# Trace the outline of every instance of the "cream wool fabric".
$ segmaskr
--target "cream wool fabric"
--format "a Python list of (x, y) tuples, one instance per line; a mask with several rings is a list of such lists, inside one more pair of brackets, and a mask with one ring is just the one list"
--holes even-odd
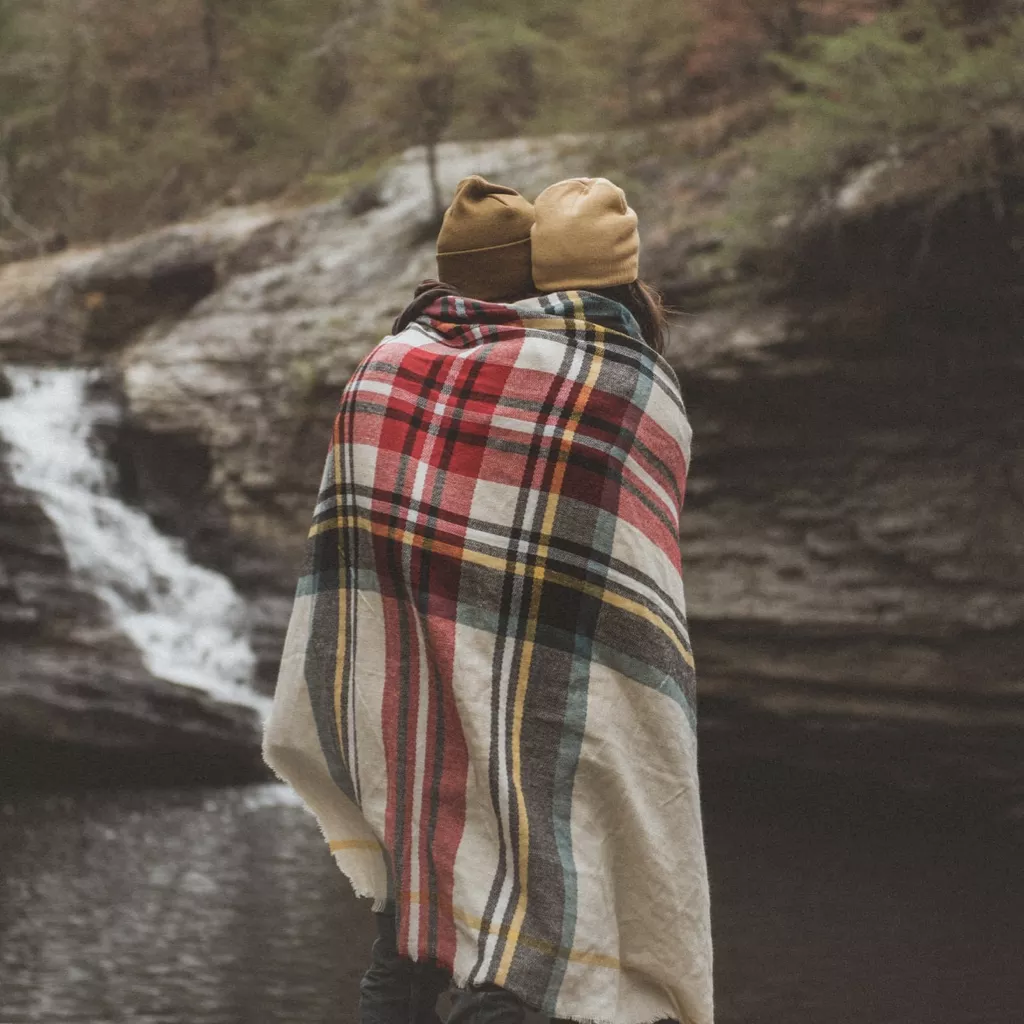
[(684, 1024), (713, 1024), (710, 910), (697, 768), (696, 673), (687, 620), (679, 533), (692, 435), (674, 370), (647, 345), (627, 308), (598, 293), (564, 291), (504, 305), (443, 294), (366, 356), (345, 387), (324, 468), (263, 747), (264, 759), (316, 815), (331, 852), (359, 895), (395, 902), (397, 950), (415, 960), (435, 959), (461, 984), (497, 983), (548, 1016), (605, 1024), (646, 1024), (670, 1017)]
[(536, 219), (531, 232), (533, 277), (537, 289), (542, 292), (607, 287), (634, 282), (638, 276), (640, 246), (637, 214), (629, 207), (624, 191), (606, 178), (574, 178), (559, 182), (545, 189), (537, 198), (534, 205)]

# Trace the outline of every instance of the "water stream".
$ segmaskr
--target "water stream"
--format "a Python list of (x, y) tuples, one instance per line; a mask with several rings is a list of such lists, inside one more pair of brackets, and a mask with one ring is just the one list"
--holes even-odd
[[(0, 796), (0, 1024), (357, 1024), (358, 979), (369, 963), (374, 927), (367, 904), (357, 901), (331, 858), (316, 824), (285, 785)], [(861, 789), (827, 776), (801, 778), (761, 764), (748, 775), (705, 770), (703, 798), (711, 880), (718, 1024), (1019, 1024), (1024, 1006), (1024, 977), (1019, 958), (1024, 906), (1020, 843), (977, 817), (950, 814), (940, 799), (934, 814), (882, 787)]]
[(58, 531), (71, 569), (107, 605), (114, 623), (135, 643), (153, 676), (200, 689), (220, 700), (249, 705), (265, 712), (269, 701), (249, 688), (256, 659), (250, 644), (245, 603), (225, 576), (190, 562), (180, 541), (161, 534), (146, 514), (123, 503), (114, 492), (114, 472), (93, 443), (94, 425), (111, 410), (89, 396), (93, 370), (6, 368), (14, 395), (0, 402), (0, 434), (9, 446), (7, 460), (15, 483), (38, 496), (39, 503)]

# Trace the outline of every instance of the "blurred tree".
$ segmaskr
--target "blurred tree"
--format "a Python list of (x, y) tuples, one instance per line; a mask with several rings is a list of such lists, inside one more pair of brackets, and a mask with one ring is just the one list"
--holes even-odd
[(776, 56), (774, 61), (801, 89), (784, 100), (787, 108), (811, 130), (830, 134), (839, 157), (851, 147), (880, 154), (936, 133), (952, 133), (1009, 101), (1024, 101), (1024, 17), (1008, 21), (986, 46), (973, 46), (962, 30), (944, 20), (941, 5), (928, 0), (911, 0), (905, 6), (867, 25), (834, 37), (817, 37), (810, 40), (807, 58)]
[(701, 81), (714, 94), (720, 85), (733, 92), (750, 88), (752, 82), (762, 77), (766, 68), (764, 57), (769, 52), (796, 54), (809, 33), (836, 33), (855, 25), (868, 23), (883, 9), (890, 5), (888, 0), (699, 0), (699, 28), (692, 58), (687, 65), (687, 73)]
[(510, 10), (510, 3), (476, 3), (471, 0), (395, 0), (385, 16), (367, 26), (360, 40), (359, 95), (373, 125), (378, 146), (401, 149), (411, 144), (424, 147), (434, 217), (440, 217), (445, 205), (437, 175), (437, 146), (456, 123), (473, 135), (488, 137), (522, 130), (537, 114), (541, 101), (541, 68), (544, 56), (554, 60), (559, 54), (558, 37), (546, 29), (564, 17), (558, 10), (544, 12), (540, 3)]
[(310, 55), (316, 63), (315, 100), (317, 108), (324, 112), (321, 134), (323, 159), (328, 165), (348, 167), (370, 160), (375, 156), (372, 145), (367, 143), (373, 127), (362, 122), (363, 112), (358, 110), (355, 102), (362, 59), (363, 45), (371, 27), (380, 21), (382, 13), (378, 0), (336, 0), (332, 15)]
[[(32, 88), (31, 79), (19, 56), (23, 43), (17, 16), (16, 0), (0, 0), (0, 257), (15, 252), (23, 243), (42, 244), (42, 233), (17, 211), (18, 200), (13, 179), (13, 167), (16, 163), (19, 122), (23, 116), (27, 98)], [(3, 235), (10, 232), (15, 236), (11, 239), (4, 239)]]
[(630, 124), (678, 114), (685, 108), (688, 82), (686, 69), (694, 49), (698, 24), (697, 13), (689, 0), (596, 0), (587, 6), (581, 18), (582, 34), (592, 77), (591, 89), (601, 107), (608, 111), (618, 123)]
[(503, 14), (460, 20), (460, 28), (457, 32), (461, 46), (460, 59), (455, 78), (461, 126), (468, 133), (489, 137), (509, 135), (520, 131), (536, 117), (542, 100), (542, 87), (539, 69), (540, 52), (546, 48), (544, 36), (520, 19)]
[(1019, 128), (1019, 112), (1024, 106), (1024, 16), (1014, 15), (991, 27), (984, 43), (972, 38), (948, 18), (952, 7), (931, 0), (911, 0), (906, 5), (837, 36), (810, 38), (805, 57), (778, 55), (772, 59), (798, 88), (782, 97), (781, 104), (792, 120), (782, 139), (770, 133), (754, 151), (761, 170), (752, 188), (755, 221), (769, 224), (775, 214), (795, 210), (842, 185), (851, 169), (880, 161), (898, 161), (903, 155), (931, 148), (943, 155), (935, 180), (945, 182), (951, 194), (997, 180), (996, 166), (1005, 171), (1009, 162), (1024, 174), (1024, 135)]
[[(39, 191), (44, 184), (49, 192), (49, 201), (57, 214), (48, 218), (51, 223), (62, 221), (65, 193), (62, 171), (73, 163), (75, 155), (74, 140), (93, 100), (88, 85), (91, 40), (89, 30), (82, 22), (77, 24), (52, 0), (45, 0), (30, 10), (18, 5), (6, 4), (2, 58), (4, 85), (2, 139), (5, 206), (18, 211), (18, 219), (26, 223), (42, 214)], [(20, 226), (9, 214), (7, 220)], [(77, 1), (65, 6), (78, 8)]]
[[(891, 0), (538, 0), (169, 0), (157, 6), (148, 0), (0, 0), (0, 233), (22, 236), (57, 227), (75, 237), (109, 237), (200, 212), (213, 203), (268, 198), (310, 177), (339, 182), (410, 144), (423, 146), (435, 213), (443, 206), (437, 175), (437, 147), (445, 137), (486, 138), (528, 131), (586, 131), (616, 125), (648, 125), (763, 90), (783, 73), (810, 104), (792, 112), (814, 137), (789, 163), (849, 159), (812, 153), (881, 131), (898, 135), (931, 102), (950, 114), (963, 107), (970, 89), (999, 90), (959, 56), (949, 75), (923, 59), (935, 32), (922, 47), (890, 27), (917, 5), (886, 14)], [(949, 12), (973, 33), (956, 41), (993, 60), (1006, 11), (1021, 12), (1019, 0), (933, 0), (930, 8)], [(875, 76), (895, 76), (899, 101), (884, 100)], [(771, 49), (803, 64), (765, 61)], [(843, 111), (820, 106), (841, 93)], [(861, 34), (819, 38), (852, 26)], [(1005, 91), (1018, 73), (1011, 67), (1000, 87)], [(971, 80), (957, 91), (952, 83), (958, 74)], [(831, 87), (814, 77), (821, 68)]]
[(364, 101), (376, 121), (378, 134), (384, 143), (399, 146), (417, 144), (424, 146), (434, 214), (439, 217), (444, 208), (437, 173), (437, 146), (454, 118), (459, 100), (454, 86), (462, 48), (460, 36), (452, 22), (445, 19), (439, 2), (428, 0), (396, 0), (385, 17), (370, 27), (362, 39), (363, 58), (360, 77)]
[(274, 194), (319, 156), (325, 119), (317, 86), (327, 62), (314, 53), (337, 11), (336, 0), (184, 0), (154, 7), (148, 0), (42, 0), (33, 6), (7, 4), (7, 39), (17, 36), (17, 45), (3, 50), (1, 74), (18, 76), (17, 87), (3, 92), (16, 100), (0, 112), (8, 193), (26, 218), (58, 225), (74, 236), (103, 237), (186, 216), (223, 197), (232, 186), (245, 198)]
[(740, 10), (746, 11), (770, 51), (785, 54), (796, 53), (809, 33), (836, 33), (854, 25), (870, 23), (881, 10), (893, 4), (887, 0), (739, 0)]
[(202, 35), (206, 56), (207, 77), (211, 84), (217, 80), (220, 68), (221, 35), (222, 31), (217, 0), (201, 0), (201, 13)]
[[(528, 130), (554, 130), (584, 128), (590, 123), (581, 108), (594, 99), (586, 95), (586, 77), (581, 73), (573, 40), (584, 38), (579, 21), (586, 7), (567, 0), (521, 0), (516, 5), (504, 0), (445, 0), (447, 15), (456, 24), (462, 51), (455, 85), (461, 100), (454, 129), (472, 137), (496, 137)], [(585, 54), (583, 59), (593, 62), (593, 54)]]

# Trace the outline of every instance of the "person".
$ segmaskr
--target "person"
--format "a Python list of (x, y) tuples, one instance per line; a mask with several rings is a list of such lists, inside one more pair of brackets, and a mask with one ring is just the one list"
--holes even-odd
[(621, 189), (605, 179), (573, 178), (546, 188), (532, 205), (513, 190), (475, 176), (461, 182), (438, 236), (438, 282), (428, 282), (357, 369), (341, 395), (263, 744), (263, 757), (315, 815), (336, 861), (358, 895), (371, 898), (379, 931), (359, 1001), (363, 1024), (434, 1024), (438, 995), (455, 982), (450, 1024), (520, 1024), (529, 1008), (553, 1018), (609, 1024), (713, 1024), (710, 912), (696, 760), (694, 659), (688, 633), (679, 537), (692, 434), (675, 374), (662, 355), (665, 319), (655, 292), (638, 279), (638, 222)]

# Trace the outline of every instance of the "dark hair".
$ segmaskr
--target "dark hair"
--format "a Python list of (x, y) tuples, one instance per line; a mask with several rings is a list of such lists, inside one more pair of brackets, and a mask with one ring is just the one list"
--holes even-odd
[(664, 354), (668, 336), (668, 317), (660, 293), (654, 288), (640, 280), (631, 283), (602, 288), (586, 289), (607, 297), (624, 305), (636, 320), (646, 343), (659, 354)]

